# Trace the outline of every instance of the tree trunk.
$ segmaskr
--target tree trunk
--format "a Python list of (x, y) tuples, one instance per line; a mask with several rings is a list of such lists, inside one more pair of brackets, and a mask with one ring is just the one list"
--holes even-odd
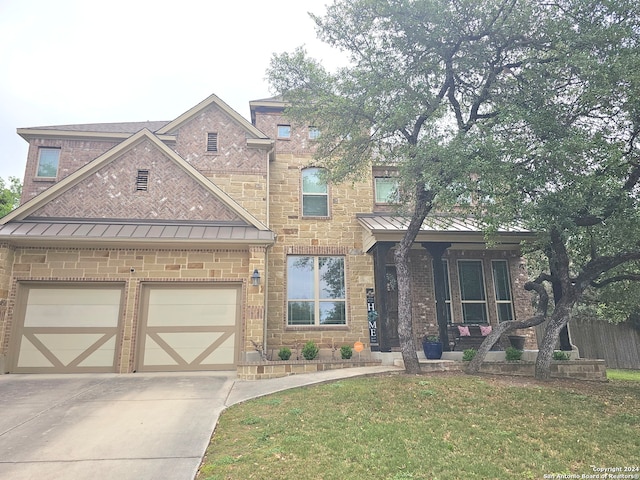
[(406, 232), (394, 252), (394, 261), (396, 268), (398, 292), (398, 333), (401, 351), (405, 367), (406, 373), (420, 373), (420, 368), (413, 333), (411, 291), (411, 277), (409, 265), (409, 259), (411, 248), (418, 234), (427, 215), (431, 209), (434, 196), (433, 192), (427, 191), (422, 183), (418, 182), (415, 187), (415, 199), (414, 210)]
[(550, 365), (553, 357), (553, 353), (561, 331), (567, 324), (570, 318), (571, 309), (574, 302), (569, 302), (565, 300), (561, 300), (560, 304), (556, 304), (553, 314), (552, 314), (546, 327), (542, 342), (539, 347), (535, 368), (535, 378), (539, 380), (550, 380)]

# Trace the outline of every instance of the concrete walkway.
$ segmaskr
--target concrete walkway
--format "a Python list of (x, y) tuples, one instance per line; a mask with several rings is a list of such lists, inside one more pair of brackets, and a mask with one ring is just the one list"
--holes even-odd
[(112, 374), (54, 375), (0, 375), (0, 479), (23, 480), (86, 480), (155, 480), (159, 479), (193, 480), (209, 442), (220, 414), (226, 407), (253, 398), (296, 387), (357, 376), (402, 371), (399, 367), (381, 366), (337, 370), (291, 376), (272, 380), (238, 381), (234, 372), (167, 373), (118, 375)]

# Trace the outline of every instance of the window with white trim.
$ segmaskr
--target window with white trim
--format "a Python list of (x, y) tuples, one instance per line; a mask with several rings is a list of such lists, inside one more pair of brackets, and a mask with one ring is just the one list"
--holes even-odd
[(495, 295), (498, 320), (500, 322), (514, 320), (513, 309), (513, 305), (509, 272), (508, 263), (506, 260), (492, 260), (492, 267)]
[(346, 325), (346, 311), (345, 266), (344, 257), (338, 256), (288, 256), (287, 261), (287, 326), (298, 326)]
[(302, 171), (302, 217), (325, 217), (329, 215), (328, 206), (328, 187), (326, 182), (322, 177), (322, 169), (318, 168), (307, 168)]
[(463, 323), (488, 323), (487, 307), (483, 267), (483, 262), (480, 260), (458, 260), (458, 271), (463, 319)]
[(36, 173), (36, 177), (41, 178), (56, 178), (59, 166), (60, 148), (54, 148), (40, 147), (38, 154), (38, 164)]

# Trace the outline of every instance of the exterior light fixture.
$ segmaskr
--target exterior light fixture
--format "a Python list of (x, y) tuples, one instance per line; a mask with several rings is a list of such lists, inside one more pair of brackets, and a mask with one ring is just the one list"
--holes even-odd
[(261, 277), (257, 269), (256, 268), (251, 276), (252, 287), (253, 286), (259, 286)]

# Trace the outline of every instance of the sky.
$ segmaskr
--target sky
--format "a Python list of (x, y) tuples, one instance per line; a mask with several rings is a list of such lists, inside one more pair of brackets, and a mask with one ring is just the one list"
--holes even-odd
[(216, 95), (249, 120), (249, 101), (272, 96), (265, 76), (272, 55), (304, 46), (309, 55), (323, 62), (328, 69), (340, 63), (340, 53), (317, 40), (314, 23), (307, 12), (323, 15), (330, 0), (173, 0), (0, 0), (0, 178), (23, 177), (29, 144), (16, 133), (16, 128), (83, 123), (172, 120), (212, 94)]

